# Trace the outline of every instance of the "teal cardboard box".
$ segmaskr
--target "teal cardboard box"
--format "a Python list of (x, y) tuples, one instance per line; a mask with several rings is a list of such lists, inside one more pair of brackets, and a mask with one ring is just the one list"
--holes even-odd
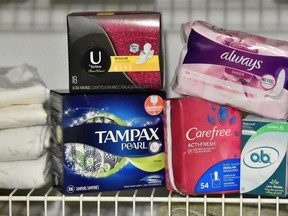
[(287, 178), (288, 160), (287, 156), (288, 136), (288, 125), (287, 121), (268, 119), (253, 116), (249, 116), (243, 120), (242, 131), (242, 149), (241, 156), (240, 179), (240, 192), (243, 193), (257, 195), (263, 195), (277, 197), (285, 197), (288, 191)]

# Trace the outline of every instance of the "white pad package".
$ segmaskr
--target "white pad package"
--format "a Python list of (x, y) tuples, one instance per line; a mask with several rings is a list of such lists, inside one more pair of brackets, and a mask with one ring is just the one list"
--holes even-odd
[(40, 77), (36, 68), (32, 66), (27, 64), (6, 68), (0, 68), (0, 107), (4, 107), (14, 105), (40, 104), (45, 103), (49, 98), (49, 90), (46, 85)]
[(184, 35), (186, 39), (183, 47), (173, 83), (173, 90), (178, 93), (203, 98), (218, 103), (232, 106), (241, 110), (257, 114), (265, 117), (279, 119), (288, 119), (288, 42), (266, 38), (256, 35), (249, 34), (244, 32), (222, 29), (202, 21), (196, 21), (194, 22), (189, 22), (183, 25)]

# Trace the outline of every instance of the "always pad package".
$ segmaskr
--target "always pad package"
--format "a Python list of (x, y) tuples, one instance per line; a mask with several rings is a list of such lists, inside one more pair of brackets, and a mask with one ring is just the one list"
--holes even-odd
[(51, 91), (51, 115), (52, 135), (51, 142), (53, 159), (52, 162), (52, 177), (53, 185), (65, 194), (132, 189), (165, 186), (164, 162), (164, 151), (163, 118), (162, 114), (165, 92), (117, 93), (75, 94), (68, 93), (68, 91)]

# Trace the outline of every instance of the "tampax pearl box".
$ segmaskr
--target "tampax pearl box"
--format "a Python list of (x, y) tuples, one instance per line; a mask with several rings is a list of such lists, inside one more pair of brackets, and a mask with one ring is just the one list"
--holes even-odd
[(166, 185), (169, 190), (178, 192), (182, 194), (186, 194), (233, 193), (239, 192), (240, 182), (240, 161), (241, 139), (241, 118), (240, 111), (231, 107), (221, 105), (198, 98), (190, 97), (185, 97), (181, 98), (168, 99), (164, 105), (164, 115), (166, 166)]
[(288, 165), (287, 149), (288, 145), (288, 122), (284, 120), (278, 120), (265, 118), (249, 115), (243, 120), (242, 133), (241, 171), (240, 186), (240, 192), (246, 194), (261, 195), (277, 197), (283, 197), (287, 196), (288, 190), (288, 179), (287, 175)]
[(163, 74), (161, 48), (161, 14), (158, 12), (75, 12), (67, 15), (68, 41), (69, 73), (69, 88), (71, 92), (96, 91), (114, 91), (112, 90), (133, 91), (138, 89), (145, 90), (163, 90)]
[(52, 175), (53, 185), (65, 194), (134, 189), (165, 186), (164, 165), (165, 167), (164, 153), (162, 109), (165, 96), (165, 92), (119, 93), (114, 93), (72, 94), (65, 91), (52, 91), (51, 94), (52, 155)]

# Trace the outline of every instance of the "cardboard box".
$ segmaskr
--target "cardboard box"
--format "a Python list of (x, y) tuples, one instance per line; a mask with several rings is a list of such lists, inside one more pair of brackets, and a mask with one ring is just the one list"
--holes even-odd
[(278, 120), (263, 118), (253, 116), (249, 116), (243, 120), (242, 137), (242, 150), (241, 157), (240, 180), (240, 191), (241, 193), (257, 195), (264, 195), (276, 197), (285, 197), (287, 194), (288, 185), (287, 170), (288, 166), (287, 162), (288, 130), (288, 125), (287, 121)]
[(130, 189), (134, 189), (165, 186), (164, 166), (163, 119), (162, 121), (163, 100), (165, 97), (165, 92), (129, 93), (75, 94), (67, 93), (67, 91), (52, 91), (51, 96), (52, 154), (52, 175), (53, 185), (66, 194)]
[(161, 14), (158, 12), (76, 12), (67, 15), (69, 70), (69, 88), (71, 92), (92, 92), (121, 90), (132, 91), (139, 89), (150, 90), (163, 90), (163, 78), (161, 34)]

